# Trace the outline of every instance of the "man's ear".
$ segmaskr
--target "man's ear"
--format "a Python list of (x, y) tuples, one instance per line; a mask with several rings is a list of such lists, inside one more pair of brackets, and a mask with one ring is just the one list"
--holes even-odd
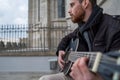
[(83, 0), (82, 3), (83, 8), (86, 9), (88, 6), (90, 2), (89, 0)]

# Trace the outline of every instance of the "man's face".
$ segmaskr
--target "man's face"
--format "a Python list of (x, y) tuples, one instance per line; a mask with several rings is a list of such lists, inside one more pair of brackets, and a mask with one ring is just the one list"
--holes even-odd
[(84, 11), (82, 4), (78, 1), (80, 0), (71, 0), (70, 3), (70, 7), (68, 13), (70, 14), (72, 22), (77, 23), (83, 21), (83, 20), (85, 13), (85, 9)]

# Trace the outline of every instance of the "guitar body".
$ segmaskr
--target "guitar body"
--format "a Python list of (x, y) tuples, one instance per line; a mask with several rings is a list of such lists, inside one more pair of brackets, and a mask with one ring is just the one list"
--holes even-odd
[(63, 71), (63, 72), (65, 75), (69, 75), (70, 71), (71, 73), (71, 68), (73, 64), (73, 62), (69, 61), (66, 63), (65, 64)]

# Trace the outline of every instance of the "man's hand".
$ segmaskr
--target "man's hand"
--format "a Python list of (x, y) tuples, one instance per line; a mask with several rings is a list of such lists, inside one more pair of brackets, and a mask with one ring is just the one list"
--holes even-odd
[(75, 80), (103, 80), (99, 74), (95, 73), (94, 73), (90, 71), (89, 70), (86, 64), (88, 62), (88, 58), (84, 57), (85, 58), (80, 58), (76, 60), (71, 69), (70, 76)]
[(64, 63), (64, 60), (62, 58), (65, 54), (65, 52), (61, 50), (59, 51), (58, 60), (59, 66), (60, 66), (62, 70), (64, 66), (65, 61)]

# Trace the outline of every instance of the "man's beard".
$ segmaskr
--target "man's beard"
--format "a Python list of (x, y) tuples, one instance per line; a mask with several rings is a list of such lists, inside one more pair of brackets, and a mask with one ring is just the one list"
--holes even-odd
[(78, 23), (83, 21), (84, 15), (79, 16), (77, 17), (73, 15), (71, 15), (71, 19), (73, 23)]

